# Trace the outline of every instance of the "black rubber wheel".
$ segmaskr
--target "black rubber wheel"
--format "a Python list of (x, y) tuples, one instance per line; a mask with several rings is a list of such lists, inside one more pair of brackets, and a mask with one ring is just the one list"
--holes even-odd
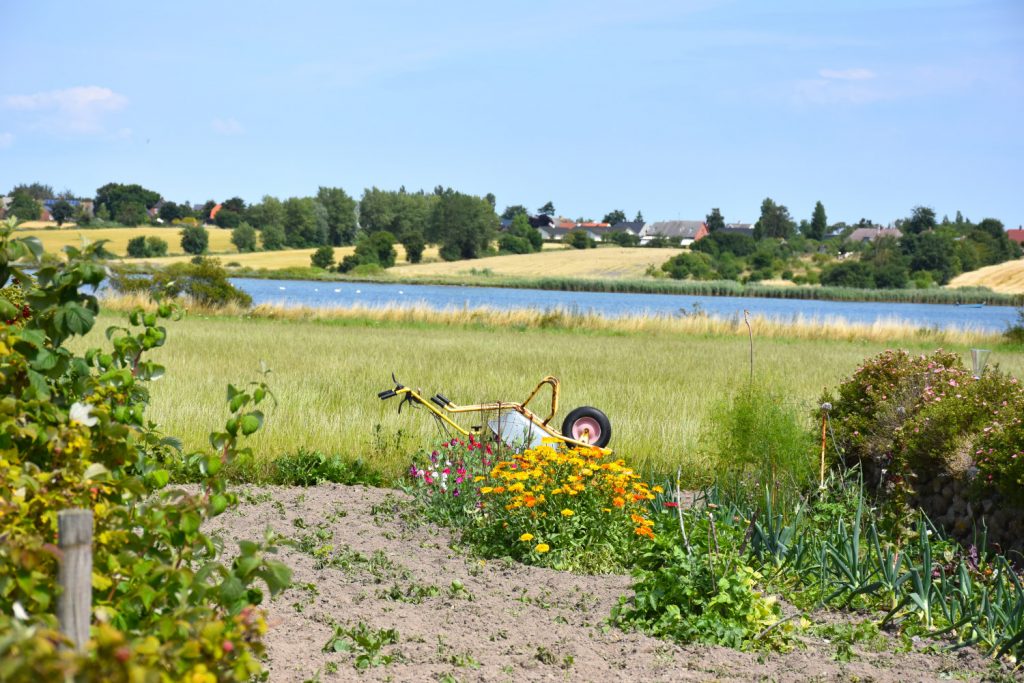
[(593, 407), (586, 406), (577, 408), (569, 413), (563, 422), (561, 431), (564, 436), (581, 441), (585, 431), (589, 433), (588, 438), (590, 444), (599, 447), (604, 447), (610, 442), (612, 431), (609, 418), (600, 410)]

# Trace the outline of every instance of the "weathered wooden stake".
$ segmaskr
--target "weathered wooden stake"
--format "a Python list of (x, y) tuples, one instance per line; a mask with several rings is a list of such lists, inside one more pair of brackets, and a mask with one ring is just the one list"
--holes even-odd
[(75, 644), (77, 649), (82, 650), (88, 640), (91, 615), (92, 590), (91, 586), (92, 560), (93, 514), (91, 510), (74, 509), (58, 512), (59, 547), (64, 555), (59, 567), (58, 581), (62, 589), (57, 608), (58, 617), (61, 629)]

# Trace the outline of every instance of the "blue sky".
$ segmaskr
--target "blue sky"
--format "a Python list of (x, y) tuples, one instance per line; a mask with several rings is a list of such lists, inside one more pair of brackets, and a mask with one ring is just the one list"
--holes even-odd
[(87, 195), (106, 182), (139, 182), (175, 201), (314, 194), (318, 185), (341, 186), (358, 198), (364, 187), (431, 189), (438, 184), (477, 194), (495, 193), (499, 210), (511, 203), (535, 209), (550, 199), (565, 216), (599, 218), (613, 208), (655, 219), (700, 218), (718, 206), (728, 221), (755, 221), (764, 196), (788, 206), (795, 219), (809, 218), (815, 201), (823, 201), (831, 222), (867, 218), (883, 223), (908, 215), (915, 204), (931, 205), (940, 216), (998, 217), (1011, 228), (1024, 222), (1024, 1), (936, 1), (556, 2), (202, 2), (146, 3), (33, 1), (4, 3), (4, 55), (0, 62), (0, 193), (21, 182), (39, 181)]

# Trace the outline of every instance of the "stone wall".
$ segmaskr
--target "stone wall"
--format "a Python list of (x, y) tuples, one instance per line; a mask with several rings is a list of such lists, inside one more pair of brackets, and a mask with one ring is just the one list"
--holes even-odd
[(993, 492), (979, 499), (968, 476), (956, 476), (948, 472), (939, 471), (932, 474), (918, 473), (916, 498), (911, 502), (921, 507), (937, 527), (944, 530), (965, 545), (973, 544), (975, 527), (987, 529), (988, 546), (991, 550), (997, 547), (1009, 557), (1018, 554), (1024, 554), (1024, 510), (1006, 504), (998, 493)]

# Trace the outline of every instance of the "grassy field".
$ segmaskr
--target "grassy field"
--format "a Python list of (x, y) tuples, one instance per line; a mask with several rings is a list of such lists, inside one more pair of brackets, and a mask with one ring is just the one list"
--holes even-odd
[(494, 256), (468, 261), (404, 264), (389, 270), (389, 274), (396, 277), (449, 276), (486, 272), (499, 276), (522, 277), (541, 277), (636, 278), (643, 277), (649, 265), (657, 267), (683, 250), (677, 249), (643, 249), (615, 247), (602, 247), (597, 249), (580, 250), (552, 249), (533, 254)]
[[(73, 227), (37, 229), (18, 229), (16, 237), (34, 236), (40, 239), (46, 252), (57, 253), (65, 246), (81, 247), (83, 238), (91, 242), (96, 242), (103, 239), (108, 240), (107, 249), (113, 253), (122, 256), (126, 255), (128, 241), (139, 236), (156, 236), (167, 242), (169, 254), (184, 254), (180, 246), (181, 228), (141, 226), (130, 228), (110, 228), (78, 229)], [(209, 235), (209, 251), (213, 253), (236, 252), (236, 248), (230, 241), (231, 231), (213, 228), (207, 230)], [(183, 255), (181, 259), (191, 258)], [(307, 256), (306, 265), (309, 263)]]
[(982, 268), (959, 275), (949, 283), (948, 287), (974, 287), (983, 286), (998, 292), (1012, 294), (1019, 294), (1024, 293), (1024, 260), (1015, 260)]
[[(154, 384), (150, 415), (170, 434), (182, 436), (190, 448), (204, 447), (208, 431), (222, 425), (227, 413), (223, 399), (226, 385), (256, 379), (261, 360), (271, 368), (270, 382), (280, 402), (254, 444), (258, 462), (265, 465), (280, 454), (305, 448), (363, 458), (388, 474), (398, 474), (408, 463), (408, 455), (439, 435), (424, 409), (397, 412), (395, 404), (378, 401), (375, 393), (391, 386), (391, 371), (403, 382), (430, 394), (439, 391), (460, 404), (489, 400), (522, 400), (542, 376), (552, 373), (564, 382), (557, 423), (574, 407), (591, 404), (607, 412), (613, 421), (613, 448), (645, 469), (663, 472), (682, 465), (693, 481), (709, 469), (701, 448), (701, 434), (711, 410), (747, 379), (749, 351), (744, 329), (681, 332), (669, 326), (592, 328), (564, 326), (534, 327), (482, 317), (406, 319), (363, 313), (331, 319), (190, 316), (170, 325), (170, 342), (154, 356), (167, 366), (167, 377)], [(851, 373), (861, 360), (894, 344), (879, 340), (834, 341), (826, 338), (806, 339), (764, 335), (755, 324), (755, 373), (809, 416), (822, 390)], [(998, 347), (991, 360), (1018, 375), (1024, 369), (1024, 353)], [(905, 340), (900, 346), (923, 352), (940, 346), (935, 339)], [(106, 312), (90, 342), (100, 344), (102, 331), (117, 318)], [(967, 352), (967, 345), (945, 344), (947, 348)]]
[[(316, 248), (296, 249), (247, 253), (233, 253), (221, 256), (221, 262), (237, 264), (241, 267), (256, 269), (277, 269), (310, 267), (311, 257)], [(181, 255), (147, 259), (127, 259), (127, 263), (150, 263), (162, 265), (189, 260), (191, 256)], [(334, 248), (334, 257), (336, 262), (340, 262), (345, 256), (354, 253), (354, 246)], [(439, 259), (437, 246), (431, 246), (424, 250), (423, 259)], [(396, 244), (397, 262), (403, 264), (406, 255), (402, 244)]]

